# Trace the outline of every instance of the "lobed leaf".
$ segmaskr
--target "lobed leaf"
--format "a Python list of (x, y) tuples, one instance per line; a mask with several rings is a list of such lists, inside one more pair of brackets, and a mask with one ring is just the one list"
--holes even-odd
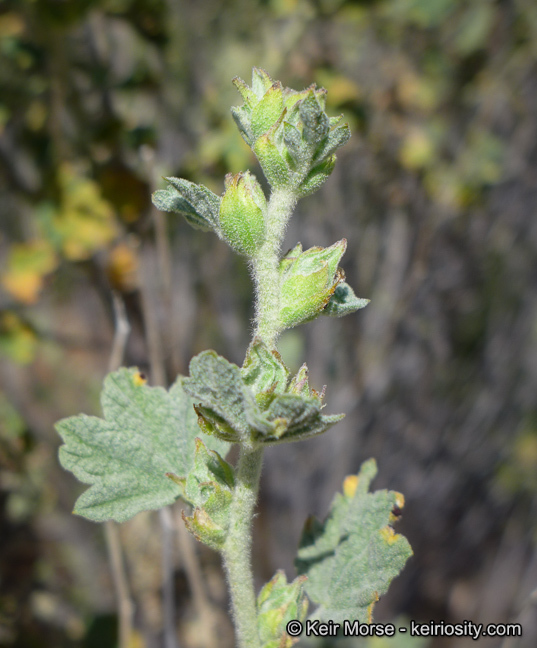
[[(105, 380), (101, 398), (104, 418), (82, 415), (71, 417), (58, 422), (55, 427), (65, 443), (59, 450), (60, 463), (83, 483), (92, 485), (77, 500), (74, 512), (94, 521), (113, 519), (119, 522), (125, 521), (141, 511), (161, 508), (174, 502), (182, 493), (181, 486), (167, 477), (166, 472), (185, 477), (194, 463), (195, 437), (202, 436), (198, 427), (192, 401), (183, 389), (183, 378), (179, 378), (169, 391), (159, 387), (150, 387), (144, 384), (137, 369), (124, 369), (109, 374)], [(208, 446), (225, 454), (229, 446), (218, 439), (207, 438)]]
[(396, 520), (393, 510), (402, 508), (404, 503), (402, 495), (386, 490), (368, 493), (369, 485), (376, 473), (376, 465), (373, 459), (363, 464), (358, 475), (348, 477), (345, 481), (343, 494), (337, 494), (333, 502), (328, 516), (323, 524), (312, 518), (307, 521), (299, 547), (296, 563), (298, 573), (308, 577), (305, 586), (308, 597), (319, 606), (312, 617), (341, 623), (345, 620), (358, 620), (363, 623), (370, 622), (374, 604), (387, 589), (391, 581), (400, 573), (413, 551), (404, 536), (395, 534), (391, 525)]

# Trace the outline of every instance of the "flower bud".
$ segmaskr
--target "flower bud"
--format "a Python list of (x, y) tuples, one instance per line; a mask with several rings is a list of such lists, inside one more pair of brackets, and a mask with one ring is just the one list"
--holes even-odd
[(329, 301), (337, 286), (342, 280), (342, 271), (338, 269), (339, 262), (346, 248), (346, 240), (344, 239), (327, 248), (314, 247), (303, 252), (300, 244), (296, 246), (283, 258), (280, 264), (280, 270), (282, 277), (280, 301), (280, 320), (283, 328), (289, 328), (313, 319), (321, 313)]
[(289, 181), (289, 167), (273, 138), (272, 129), (257, 139), (254, 145), (253, 150), (258, 160), (267, 179), (272, 187), (286, 186)]
[(265, 236), (265, 218), (267, 206), (265, 197), (261, 188), (255, 177), (248, 172), (226, 177), (226, 189), (220, 205), (219, 220), (220, 229), (224, 238), (234, 250), (247, 256), (252, 256), (263, 243)]

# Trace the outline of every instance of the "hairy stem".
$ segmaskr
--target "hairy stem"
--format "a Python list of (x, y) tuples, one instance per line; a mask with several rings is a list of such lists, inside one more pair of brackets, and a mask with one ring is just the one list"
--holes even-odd
[[(239, 648), (261, 648), (257, 626), (256, 598), (251, 563), (251, 528), (254, 507), (257, 499), (263, 454), (263, 447), (254, 448), (243, 445), (240, 450), (233, 501), (230, 512), (230, 526), (223, 552), (224, 562), (229, 584)], [(272, 193), (268, 206), (266, 239), (253, 261), (253, 271), (256, 293), (256, 334), (270, 347), (274, 349), (277, 337), (281, 330), (279, 319), (280, 297), (279, 255), (286, 226), (297, 200), (294, 191), (276, 188)]]
[(269, 348), (274, 348), (278, 336), (281, 331), (279, 316), (280, 281), (279, 268), (279, 257), (281, 246), (287, 223), (297, 201), (297, 197), (293, 191), (284, 189), (275, 189), (272, 194), (268, 206), (266, 239), (253, 261), (253, 270), (256, 293), (256, 326), (255, 335), (260, 337)]
[(223, 551), (224, 563), (228, 578), (239, 648), (260, 648), (261, 644), (257, 628), (257, 618), (256, 599), (251, 564), (251, 527), (254, 507), (256, 502), (262, 463), (263, 448), (250, 449), (242, 445), (236, 473), (236, 483), (230, 513), (230, 523), (228, 536)]

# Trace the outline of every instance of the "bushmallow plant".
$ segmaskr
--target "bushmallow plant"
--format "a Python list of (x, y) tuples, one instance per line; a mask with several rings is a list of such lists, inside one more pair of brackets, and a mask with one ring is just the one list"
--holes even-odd
[[(231, 113), (246, 144), (253, 150), (271, 188), (268, 200), (255, 176), (248, 171), (226, 176), (223, 196), (183, 179), (167, 177), (168, 188), (154, 192), (153, 201), (158, 209), (183, 216), (192, 227), (213, 232), (249, 262), (255, 286), (255, 329), (241, 368), (212, 351), (204, 351), (191, 360), (189, 377), (179, 376), (169, 390), (147, 385), (137, 370), (124, 368), (107, 375), (101, 397), (103, 418), (81, 415), (61, 420), (56, 427), (65, 444), (60, 448), (60, 463), (90, 487), (78, 498), (74, 512), (94, 521), (126, 521), (140, 511), (162, 508), (182, 498), (190, 513), (183, 513), (184, 524), (196, 539), (221, 553), (228, 581), (238, 645), (242, 648), (286, 648), (296, 642), (290, 621), (304, 622), (307, 616), (326, 622), (349, 620), (370, 623), (374, 605), (412, 554), (408, 542), (391, 528), (403, 506), (403, 495), (388, 491), (369, 492), (369, 484), (377, 472), (373, 459), (364, 463), (357, 475), (347, 476), (324, 522), (309, 518), (305, 525), (296, 560), (297, 578), (289, 583), (281, 571), (255, 595), (251, 565), (251, 529), (264, 451), (274, 444), (303, 441), (324, 433), (344, 416), (323, 414), (323, 393), (310, 388), (306, 364), (292, 376), (276, 348), (281, 332), (324, 315), (337, 318), (365, 307), (369, 300), (357, 298), (339, 265), (346, 248), (345, 238), (326, 248), (313, 247), (304, 251), (300, 243), (283, 255), (280, 250), (286, 226), (298, 199), (317, 191), (334, 169), (336, 150), (347, 142), (351, 133), (340, 117), (328, 117), (325, 111), (326, 91), (312, 86), (299, 92), (285, 87), (262, 70), (254, 68), (251, 87), (239, 78), (233, 80), (244, 102)], [(233, 467), (225, 458), (232, 443), (239, 445), (239, 458)]]

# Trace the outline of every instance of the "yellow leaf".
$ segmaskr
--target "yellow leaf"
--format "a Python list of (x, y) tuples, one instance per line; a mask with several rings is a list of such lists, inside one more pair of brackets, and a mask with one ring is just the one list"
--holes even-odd
[(107, 265), (107, 273), (109, 280), (113, 287), (124, 292), (130, 292), (136, 289), (137, 285), (138, 265), (138, 259), (133, 249), (126, 244), (122, 243), (116, 246), (111, 250)]
[(0, 351), (14, 361), (20, 364), (29, 364), (34, 358), (38, 341), (36, 336), (30, 327), (26, 324), (12, 311), (6, 311), (0, 314)]
[(325, 70), (319, 70), (317, 73), (318, 84), (327, 89), (327, 103), (332, 107), (336, 108), (344, 104), (358, 101), (362, 94), (358, 85), (351, 79), (341, 75)]
[(434, 148), (432, 140), (425, 131), (419, 128), (412, 128), (404, 138), (399, 154), (400, 162), (407, 168), (413, 170), (417, 170), (425, 167), (429, 165), (433, 159), (434, 155)]
[(35, 240), (27, 243), (15, 244), (11, 246), (7, 261), (7, 267), (1, 276), (1, 282), (6, 291), (19, 301), (26, 304), (31, 304), (36, 302), (43, 284), (44, 277), (56, 268), (58, 261), (51, 244), (44, 240)]
[(411, 109), (421, 109), (427, 111), (435, 109), (441, 94), (438, 89), (439, 82), (424, 77), (420, 77), (412, 71), (407, 71), (398, 78), (396, 89), (399, 101), (405, 106), (407, 106)]
[(53, 224), (62, 241), (61, 245), (63, 253), (68, 260), (77, 261), (88, 259), (98, 250), (108, 245), (117, 236), (117, 228), (114, 218), (114, 211), (110, 203), (102, 197), (99, 185), (92, 180), (78, 176), (69, 165), (62, 165), (59, 174), (59, 180), (62, 191), (62, 199), (59, 211), (53, 220)]

